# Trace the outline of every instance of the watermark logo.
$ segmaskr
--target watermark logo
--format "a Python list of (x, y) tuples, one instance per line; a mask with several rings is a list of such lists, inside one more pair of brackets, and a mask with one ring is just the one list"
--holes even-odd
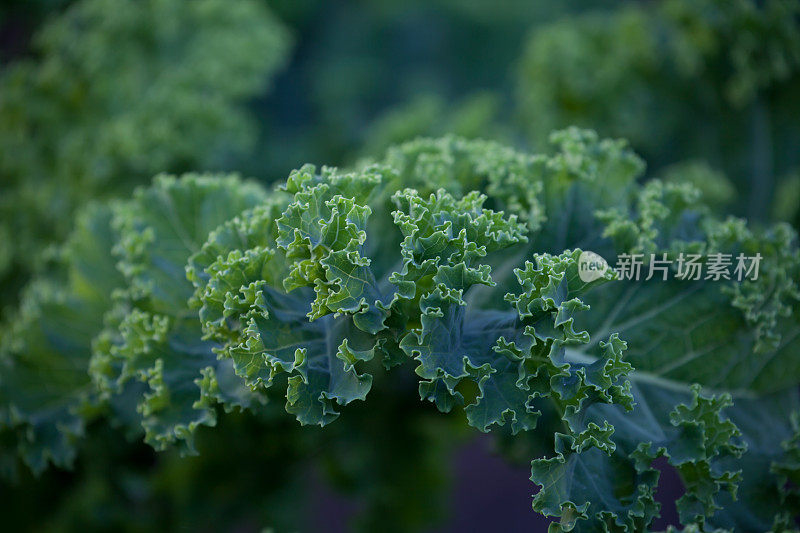
[(589, 251), (584, 251), (579, 255), (578, 265), (579, 277), (583, 282), (588, 283), (606, 277), (610, 269), (608, 264), (603, 257), (596, 253)]
[(740, 253), (736, 255), (720, 253), (711, 253), (706, 255), (681, 253), (676, 257), (670, 258), (667, 253), (655, 254), (622, 254), (617, 257), (616, 265), (613, 269), (599, 253), (584, 251), (579, 255), (578, 270), (580, 279), (587, 283), (606, 277), (609, 272), (615, 272), (617, 279), (635, 281), (657, 279), (665, 281), (670, 277), (680, 280), (699, 281), (720, 281), (725, 280), (746, 281), (754, 281), (758, 279), (762, 255), (759, 253), (749, 256)]

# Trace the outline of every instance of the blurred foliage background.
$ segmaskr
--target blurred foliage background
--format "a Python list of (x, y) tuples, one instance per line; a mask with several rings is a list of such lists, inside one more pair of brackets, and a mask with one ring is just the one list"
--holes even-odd
[[(595, 128), (601, 136), (626, 137), (649, 164), (647, 176), (695, 183), (718, 209), (760, 221), (788, 220), (800, 227), (800, 5), (795, 0), (671, 0), (636, 2), (513, 0), (384, 0), (339, 2), (276, 0), (11, 0), (0, 6), (0, 319), (18, 304), (22, 287), (35, 274), (48, 271), (52, 247), (70, 234), (75, 210), (91, 200), (126, 195), (159, 172), (234, 170), (270, 183), (306, 162), (345, 165), (381, 155), (389, 145), (424, 135), (455, 134), (500, 140), (525, 149), (545, 150), (548, 132), (573, 124)], [(355, 514), (365, 530), (389, 513), (400, 531), (434, 525), (446, 483), (448, 450), (465, 436), (426, 425), (429, 408), (392, 405), (404, 423), (384, 427), (365, 410), (350, 418), (349, 426), (315, 432), (287, 423), (278, 441), (246, 415), (223, 417), (223, 429), (202, 434), (199, 459), (160, 454), (101, 428), (93, 429), (75, 473), (50, 471), (37, 483), (25, 473), (18, 487), (0, 484), (0, 509), (16, 524), (55, 530), (81, 527), (132, 530), (186, 526), (199, 529), (257, 530), (263, 523), (289, 524), (277, 509), (291, 515), (298, 496), (307, 498), (309, 468), (343, 491), (362, 495)], [(404, 453), (389, 462), (377, 449), (356, 449), (347, 434), (364, 430), (384, 432)], [(431, 494), (420, 494), (408, 472), (425, 478)]]

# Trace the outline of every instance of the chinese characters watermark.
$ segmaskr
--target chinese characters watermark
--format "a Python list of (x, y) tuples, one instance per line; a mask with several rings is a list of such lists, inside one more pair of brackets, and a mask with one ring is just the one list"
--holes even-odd
[(603, 258), (594, 252), (582, 252), (579, 259), (579, 275), (581, 280), (588, 283), (602, 277), (610, 270), (615, 270), (618, 279), (635, 281), (656, 279), (665, 281), (671, 276), (680, 280), (698, 281), (702, 280), (711, 281), (731, 280), (740, 281), (748, 280), (753, 281), (758, 280), (760, 263), (762, 258), (760, 253), (750, 256), (740, 253), (734, 257), (733, 254), (713, 253), (706, 255), (680, 253), (677, 258), (669, 258), (667, 253), (653, 254), (622, 254), (618, 256), (615, 268), (611, 268)]

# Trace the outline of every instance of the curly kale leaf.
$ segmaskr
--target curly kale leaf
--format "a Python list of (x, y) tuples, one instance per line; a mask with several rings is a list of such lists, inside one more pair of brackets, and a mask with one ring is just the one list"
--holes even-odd
[[(135, 185), (147, 183), (155, 173), (190, 168), (219, 168), (223, 162), (250, 152), (257, 132), (240, 104), (259, 94), (286, 57), (289, 39), (286, 30), (262, 2), (250, 1), (201, 0), (190, 2), (171, 0), (81, 0), (73, 3), (34, 35), (30, 56), (7, 66), (0, 77), (0, 152), (15, 155), (0, 160), (0, 178), (5, 186), (0, 202), (0, 235), (4, 236), (0, 252), (0, 280), (12, 287), (14, 274), (25, 277), (34, 272), (42, 249), (49, 244), (62, 241), (72, 227), (72, 215), (90, 199), (130, 193)], [(15, 291), (3, 288), (3, 303), (15, 301)]]
[(187, 305), (195, 290), (186, 277), (185, 266), (190, 256), (200, 251), (209, 233), (225, 221), (263, 201), (265, 194), (261, 188), (233, 177), (186, 175), (179, 179), (169, 176), (159, 176), (152, 187), (138, 190), (131, 201), (116, 205), (112, 225), (119, 239), (114, 251), (119, 257), (118, 267), (125, 277), (126, 290), (117, 296), (114, 310), (107, 315), (102, 342), (97, 342), (91, 365), (92, 377), (107, 396), (119, 395), (131, 381), (142, 381), (148, 388), (136, 401), (147, 442), (160, 449), (174, 442), (181, 442), (191, 450), (193, 433), (199, 425), (214, 425), (216, 419), (215, 404), (222, 404), (226, 409), (246, 407), (259, 400), (235, 376), (229, 363), (217, 360), (214, 343), (204, 339), (199, 321)]
[[(113, 204), (97, 227), (107, 237), (80, 251), (88, 261), (109, 266), (103, 278), (116, 281), (96, 295), (79, 275), (65, 293), (100, 301), (83, 345), (93, 345), (93, 357), (79, 363), (90, 372), (57, 392), (67, 400), (57, 413), (78, 413), (84, 405), (109, 405), (113, 417), (145, 427), (145, 440), (160, 449), (176, 442), (190, 448), (196, 427), (215, 424), (219, 408), (272, 412), (265, 401), (284, 396), (286, 410), (302, 424), (325, 425), (358, 410), (341, 407), (366, 398), (381, 410), (387, 395), (402, 395), (409, 377), (394, 367), (404, 365), (417, 372), (419, 396), (446, 412), (463, 409), (468, 424), (481, 431), (497, 433), (533, 449), (532, 480), (541, 487), (532, 504), (537, 511), (560, 519), (555, 530), (648, 530), (660, 511), (654, 497), (659, 475), (652, 462), (660, 457), (676, 470), (687, 490), (677, 503), (681, 524), (690, 530), (730, 529), (763, 530), (788, 524), (795, 514), (795, 432), (789, 415), (798, 408), (798, 255), (796, 235), (786, 225), (756, 230), (739, 219), (717, 219), (689, 183), (636, 182), (643, 165), (623, 142), (600, 139), (593, 133), (572, 128), (552, 135), (557, 148), (551, 155), (528, 155), (480, 141), (420, 140), (391, 150), (384, 161), (347, 171), (307, 165), (291, 174), (284, 186), (270, 192), (232, 177), (161, 177), (129, 201)], [(78, 436), (79, 430), (57, 433), (53, 418), (38, 418), (39, 400), (3, 378), (2, 437), (32, 435), (69, 461), (62, 443)], [(681, 272), (680, 258), (692, 254), (705, 267), (719, 254), (762, 255), (758, 279), (692, 279)], [(2, 364), (11, 369), (43, 368), (68, 355), (64, 344), (40, 347), (39, 322), (33, 320), (2, 355)], [(642, 279), (637, 281), (606, 268), (587, 276), (582, 267), (590, 247), (594, 258), (641, 254)], [(68, 271), (83, 272), (80, 260), (70, 254)], [(114, 408), (133, 399), (138, 415)], [(674, 261), (662, 271), (652, 271), (666, 257)], [(64, 322), (71, 328), (82, 322), (75, 316)]]
[(94, 206), (85, 210), (79, 218), (76, 229), (58, 254), (58, 265), (50, 276), (36, 281), (25, 290), (22, 307), (4, 332), (0, 356), (0, 433), (10, 431), (14, 433), (14, 450), (34, 472), (39, 473), (50, 463), (63, 467), (71, 465), (75, 457), (75, 440), (83, 435), (87, 417), (92, 417), (98, 401), (88, 371), (93, 339), (102, 329), (103, 318), (109, 306), (108, 296), (123, 286), (123, 277), (115, 270), (115, 261), (111, 251), (115, 237), (110, 227), (111, 211), (108, 207)]

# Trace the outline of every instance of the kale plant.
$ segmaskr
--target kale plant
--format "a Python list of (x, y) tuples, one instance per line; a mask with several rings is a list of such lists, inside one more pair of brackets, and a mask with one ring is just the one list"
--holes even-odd
[(16, 287), (37, 269), (44, 246), (61, 242), (70, 231), (74, 211), (93, 198), (126, 194), (158, 172), (218, 168), (247, 152), (255, 141), (255, 126), (242, 105), (261, 92), (287, 52), (287, 30), (258, 2), (148, 0), (144, 1), (80, 0), (43, 26), (35, 36), (30, 56), (12, 63), (0, 73), (0, 178), (4, 186), (0, 204), (0, 279), (3, 283), (0, 306), (16, 301)]
[(544, 145), (551, 130), (574, 125), (596, 129), (600, 134), (629, 139), (633, 147), (645, 155), (653, 170), (682, 161), (704, 161), (712, 168), (699, 183), (710, 181), (716, 189), (720, 170), (743, 192), (735, 209), (753, 219), (768, 219), (771, 213), (792, 221), (800, 204), (796, 174), (800, 164), (796, 147), (799, 133), (796, 97), (800, 83), (800, 5), (792, 0), (667, 0), (644, 3), (623, 3), (611, 8), (589, 12), (532, 28), (518, 67), (517, 100), (523, 126), (535, 144)]
[[(0, 363), (0, 442), (5, 472), (19, 474), (17, 457), (35, 472), (71, 465), (89, 425), (109, 424), (160, 449), (194, 453), (197, 432), (248, 412), (271, 440), (296, 439), (305, 431), (346, 439), (381, 457), (373, 465), (411, 464), (426, 457), (423, 436), (394, 447), (381, 438), (392, 426), (407, 427), (397, 405), (427, 404), (446, 433), (458, 434), (452, 421), (498, 435), (511, 449), (529, 451), (534, 510), (555, 519), (553, 531), (645, 531), (658, 516), (656, 459), (670, 463), (686, 489), (676, 504), (686, 530), (790, 530), (798, 513), (798, 420), (800, 260), (796, 234), (787, 224), (757, 229), (741, 219), (717, 217), (690, 183), (640, 182), (645, 163), (624, 143), (575, 128), (553, 133), (551, 153), (532, 155), (491, 142), (452, 137), (424, 138), (390, 148), (383, 158), (348, 169), (304, 165), (273, 190), (231, 175), (163, 175), (128, 199), (93, 206), (82, 211), (73, 234), (58, 254), (58, 267), (27, 287), (22, 308), (4, 335)], [(757, 278), (680, 279), (677, 259), (690, 255), (708, 268), (721, 254), (761, 256)], [(606, 267), (587, 279), (580, 269), (584, 250), (609, 260), (640, 254), (651, 279), (631, 280)], [(371, 526), (392, 518), (391, 492), (376, 491)], [(661, 272), (657, 260), (676, 259)], [(414, 521), (396, 527), (421, 527)]]

